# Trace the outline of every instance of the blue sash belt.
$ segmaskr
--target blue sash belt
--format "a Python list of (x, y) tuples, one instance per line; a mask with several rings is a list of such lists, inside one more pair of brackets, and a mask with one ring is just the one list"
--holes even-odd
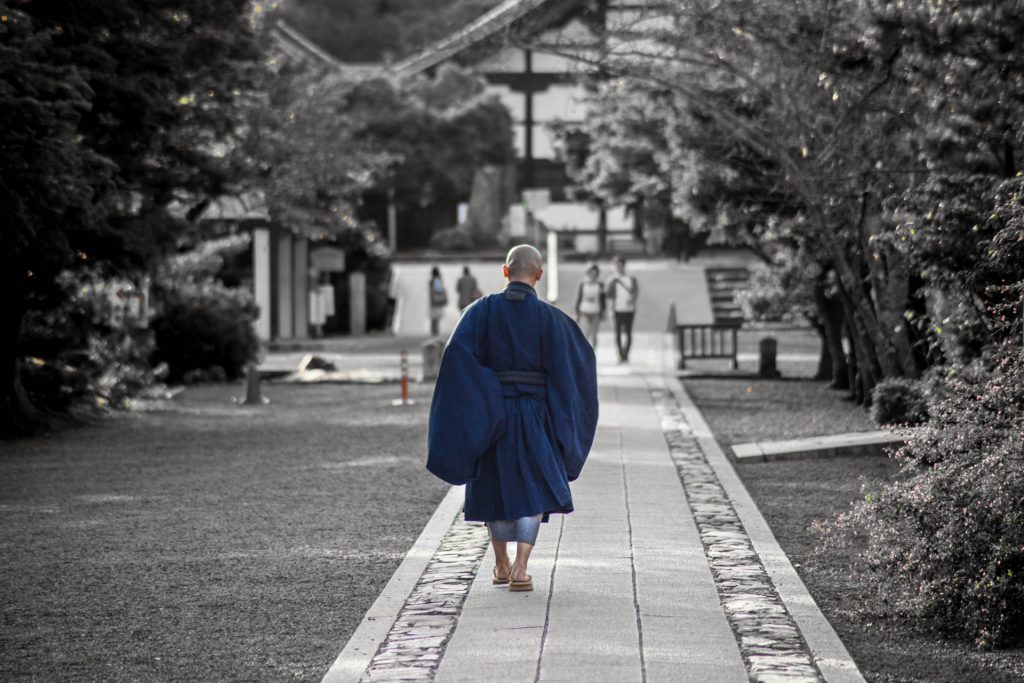
[(545, 373), (532, 371), (522, 371), (513, 370), (509, 371), (500, 371), (496, 373), (501, 384), (520, 384), (538, 386), (546, 386), (546, 377)]

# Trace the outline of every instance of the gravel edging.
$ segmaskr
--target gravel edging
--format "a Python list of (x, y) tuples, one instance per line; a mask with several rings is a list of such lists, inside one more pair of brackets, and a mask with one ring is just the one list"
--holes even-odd
[(458, 486), (450, 489), (385, 587), (322, 679), (322, 683), (354, 683), (360, 680), (392, 628), (411, 593), (416, 587), (422, 575), (461, 511), (464, 500), (464, 487)]
[(767, 523), (716, 440), (710, 427), (678, 378), (666, 377), (667, 388), (676, 396), (679, 407), (720, 483), (723, 487), (779, 595), (797, 624), (814, 657), (816, 664), (827, 681), (843, 683), (863, 683), (864, 679), (854, 661), (827, 619), (818, 607), (771, 531)]

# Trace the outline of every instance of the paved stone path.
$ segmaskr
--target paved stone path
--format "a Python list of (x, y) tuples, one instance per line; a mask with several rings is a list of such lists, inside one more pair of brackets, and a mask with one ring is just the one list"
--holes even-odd
[(734, 681), (863, 681), (855, 665), (808, 594), (680, 384), (663, 370), (654, 346), (638, 354), (648, 362), (626, 368), (607, 363), (610, 349), (600, 352), (602, 415), (594, 448), (582, 476), (574, 486), (576, 512), (543, 526), (530, 566), (536, 591), (517, 594), (491, 585), (492, 558), (487, 554), (486, 529), (455, 519), (418, 580), (390, 622), (390, 629), (365, 660), (342, 657), (326, 680), (549, 681), (688, 681), (712, 683)]

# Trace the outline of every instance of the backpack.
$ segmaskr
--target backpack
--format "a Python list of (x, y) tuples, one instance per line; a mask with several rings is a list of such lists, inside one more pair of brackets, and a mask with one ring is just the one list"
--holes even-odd
[(439, 281), (436, 287), (432, 280), (430, 287), (430, 305), (436, 307), (443, 307), (447, 305), (448, 301), (447, 293)]

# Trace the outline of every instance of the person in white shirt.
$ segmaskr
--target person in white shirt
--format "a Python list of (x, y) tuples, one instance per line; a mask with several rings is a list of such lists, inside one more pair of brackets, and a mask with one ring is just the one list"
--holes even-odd
[(585, 279), (581, 281), (579, 285), (575, 307), (577, 321), (592, 346), (596, 349), (599, 326), (604, 316), (606, 308), (606, 300), (604, 284), (599, 280), (600, 270), (596, 263), (590, 262), (585, 272)]
[(636, 278), (625, 273), (625, 261), (621, 256), (615, 259), (615, 274), (608, 282), (606, 289), (607, 295), (611, 302), (614, 320), (615, 337), (620, 363), (628, 362), (632, 339), (632, 328), (635, 314), (638, 295), (638, 286)]

